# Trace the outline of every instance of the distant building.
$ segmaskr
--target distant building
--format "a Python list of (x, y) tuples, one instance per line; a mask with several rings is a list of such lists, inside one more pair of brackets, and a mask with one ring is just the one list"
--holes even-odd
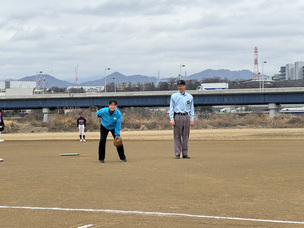
[(296, 62), (295, 65), (294, 72), (295, 70), (295, 77), (296, 81), (298, 79), (304, 79), (304, 61), (300, 62)]
[(283, 65), (280, 69), (280, 74), (275, 74), (272, 78), (272, 80), (276, 81), (280, 81), (287, 80), (286, 75), (286, 67), (284, 66)]
[(119, 85), (119, 88), (122, 90), (126, 88), (128, 88), (128, 84), (125, 82), (123, 82), (123, 83)]
[(227, 89), (229, 88), (229, 84), (227, 83), (202, 83), (201, 85), (196, 88), (196, 90), (222, 90)]
[(0, 89), (2, 90), (9, 89), (13, 89), (17, 88), (21, 89), (30, 88), (35, 88), (36, 86), (36, 82), (30, 81), (3, 81), (1, 82), (0, 83)]
[(286, 80), (295, 80), (295, 71), (294, 73), (295, 64), (286, 64)]
[(71, 89), (75, 89), (79, 88), (78, 89), (82, 88), (85, 92), (100, 92), (104, 90), (104, 86), (80, 86), (76, 87), (74, 86), (71, 86), (67, 87), (67, 90), (70, 91)]
[(295, 80), (304, 79), (304, 61), (298, 61), (300, 62), (296, 62), (293, 64), (286, 64), (286, 65), (281, 67), (280, 74), (276, 74), (273, 79), (276, 80)]

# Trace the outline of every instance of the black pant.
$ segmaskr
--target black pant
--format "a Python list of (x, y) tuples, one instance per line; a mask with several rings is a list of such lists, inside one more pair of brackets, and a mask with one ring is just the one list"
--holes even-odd
[[(115, 130), (110, 130), (106, 128), (101, 124), (100, 130), (100, 134), (99, 151), (99, 160), (103, 160), (105, 159), (105, 155), (106, 141), (109, 131), (112, 133), (113, 138), (115, 138)], [(120, 147), (117, 147), (117, 151), (119, 156), (121, 160), (125, 159), (126, 157), (124, 153), (124, 148), (122, 144)]]

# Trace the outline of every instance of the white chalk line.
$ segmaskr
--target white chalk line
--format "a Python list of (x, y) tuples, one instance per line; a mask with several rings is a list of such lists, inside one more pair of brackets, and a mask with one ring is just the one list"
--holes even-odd
[(90, 224), (86, 225), (77, 227), (78, 228), (86, 228), (94, 226), (94, 224)]
[(304, 221), (294, 221), (280, 220), (258, 219), (245, 218), (231, 217), (214, 216), (202, 215), (197, 215), (178, 213), (173, 213), (155, 212), (133, 211), (120, 210), (102, 209), (77, 209), (69, 208), (47, 207), (38, 207), (18, 206), (0, 206), (0, 209), (19, 209), (40, 210), (45, 210), (66, 211), (71, 211), (76, 212), (80, 211), (85, 212), (102, 212), (106, 213), (125, 214), (149, 215), (160, 216), (169, 216), (167, 217), (176, 216), (184, 217), (205, 218), (212, 219), (233, 220), (243, 221), (262, 222), (275, 223), (296, 224), (304, 224)]

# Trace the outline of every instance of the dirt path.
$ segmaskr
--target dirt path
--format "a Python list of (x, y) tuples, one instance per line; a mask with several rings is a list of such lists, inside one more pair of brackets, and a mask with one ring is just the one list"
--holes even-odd
[[(191, 130), (190, 136), (190, 140), (270, 140), (304, 140), (304, 129), (294, 128), (289, 129), (213, 129), (195, 130)], [(33, 133), (11, 134), (2, 134), (0, 138), (9, 141), (22, 140), (70, 140), (74, 139), (78, 137), (78, 132), (56, 132), (54, 133)], [(156, 131), (122, 131), (121, 134), (124, 140), (172, 140), (173, 135), (172, 130), (166, 130), (160, 131), (154, 130)], [(99, 132), (87, 132), (86, 135), (87, 139), (92, 140), (99, 140)], [(109, 134), (110, 139), (112, 134)]]
[[(304, 182), (303, 129), (248, 129), (244, 130), (204, 130), (192, 131), (189, 146), (191, 159), (174, 159), (173, 150), (172, 131), (162, 131), (122, 132), (128, 162), (121, 163), (112, 143), (108, 143), (105, 164), (97, 161), (98, 133), (87, 133), (89, 140), (85, 143), (80, 143), (77, 138), (77, 133), (18, 134), (0, 135), (5, 141), (0, 143), (0, 157), (4, 159), (0, 164), (0, 227), (12, 228), (25, 227), (37, 228), (44, 227), (62, 227), (75, 228), (93, 224), (91, 227), (170, 227), (174, 228), (195, 227), (303, 227), (303, 224), (283, 223), (282, 221), (296, 221), (303, 222), (304, 200)], [(79, 156), (65, 157), (58, 155), (64, 153), (79, 153)], [(15, 206), (20, 208), (3, 208), (3, 206)], [(264, 222), (259, 219), (281, 222)], [(238, 220), (228, 219), (228, 217), (244, 219)], [(71, 210), (60, 211), (60, 208), (67, 208)], [(180, 215), (170, 215), (170, 213), (180, 213)], [(41, 207), (28, 209), (23, 207)], [(77, 209), (92, 209), (87, 211)], [(161, 216), (156, 213), (166, 213)]]

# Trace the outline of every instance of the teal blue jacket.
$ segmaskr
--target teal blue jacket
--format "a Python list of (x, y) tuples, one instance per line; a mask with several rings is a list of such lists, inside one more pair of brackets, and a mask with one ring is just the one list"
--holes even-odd
[(96, 116), (99, 118), (101, 118), (101, 124), (106, 128), (109, 130), (111, 130), (115, 129), (115, 137), (118, 136), (120, 136), (121, 124), (121, 112), (117, 109), (115, 109), (114, 113), (111, 115), (108, 107), (100, 109), (96, 112)]

